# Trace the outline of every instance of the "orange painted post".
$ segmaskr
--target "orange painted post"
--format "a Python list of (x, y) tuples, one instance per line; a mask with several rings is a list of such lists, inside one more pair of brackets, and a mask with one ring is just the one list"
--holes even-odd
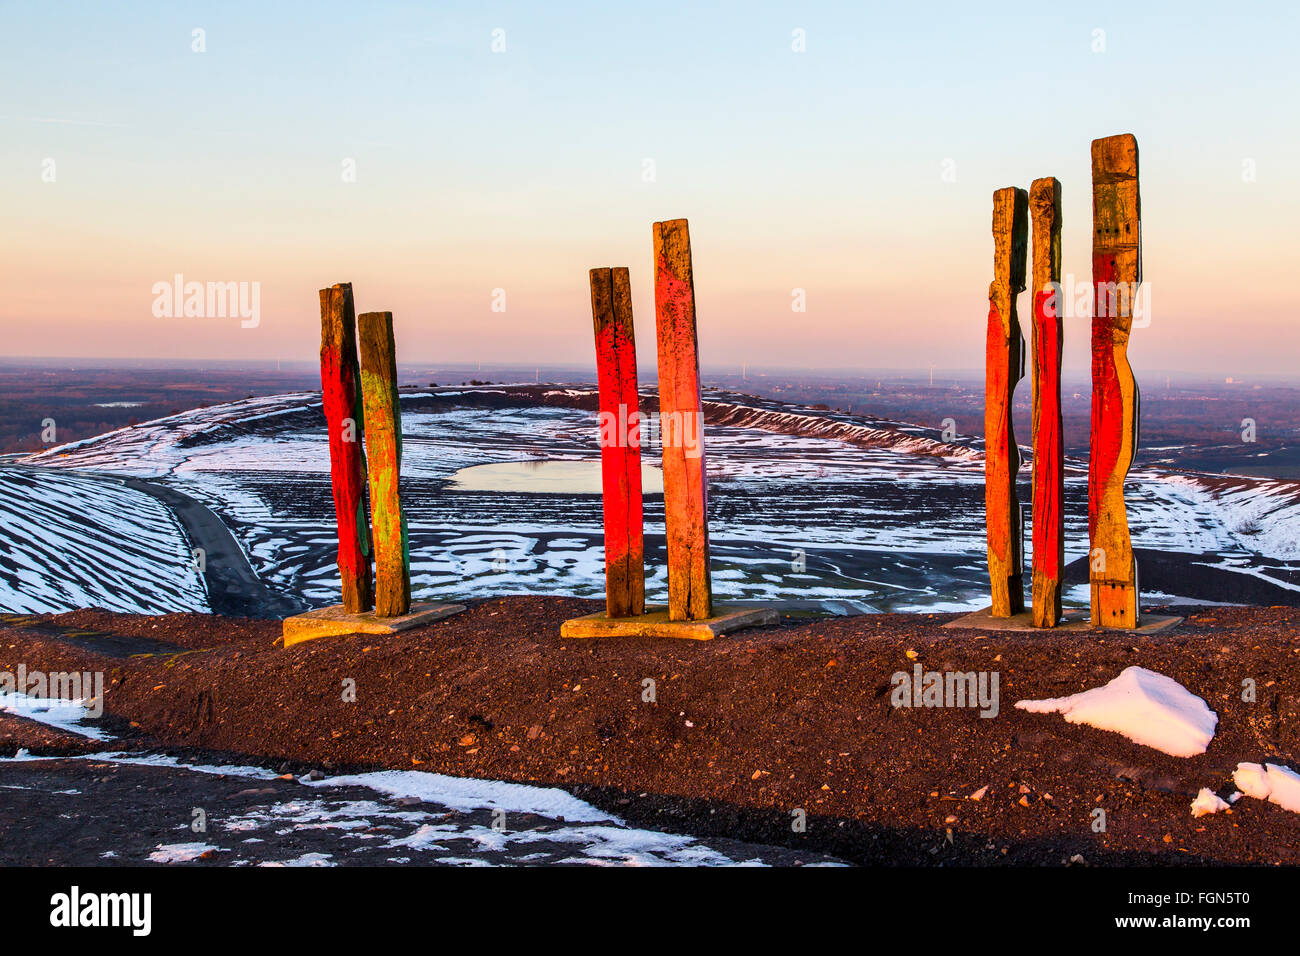
[(707, 490), (692, 263), (687, 220), (681, 219), (654, 223), (653, 236), (660, 417), (668, 559), (669, 617), (672, 621), (701, 620), (713, 617), (707, 518)]
[(1062, 574), (1064, 566), (1064, 490), (1061, 382), (1063, 333), (1060, 294), (1061, 266), (1061, 188), (1057, 179), (1049, 177), (1033, 181), (1028, 198), (1032, 220), (1033, 364), (1033, 521), (1032, 612), (1035, 626), (1055, 628), (1062, 614)]
[(374, 312), (361, 315), (359, 320), (361, 371), (365, 408), (365, 436), (368, 453), (371, 514), (373, 524), (376, 573), (375, 612), (377, 617), (394, 617), (408, 614), (411, 604), (407, 524), (401, 505), (399, 487), (402, 440), (400, 410), (391, 312)]
[(342, 283), (319, 291), (322, 335), (320, 354), (323, 403), (329, 442), (332, 486), (338, 533), (338, 565), (342, 582), (342, 600), (345, 611), (355, 614), (369, 610), (373, 603), (369, 533), (365, 502), (365, 482), (366, 462), (362, 442), (363, 415), (352, 290), (350, 283)]
[(602, 268), (589, 270), (598, 377), (606, 583), (606, 614), (611, 619), (645, 614), (643, 519), (640, 442), (640, 419), (634, 332), (629, 273), (627, 268)]
[(986, 378), (985, 437), (987, 553), (992, 595), (992, 617), (1009, 617), (1024, 610), (1022, 563), (1022, 533), (1016, 482), (1020, 459), (1012, 422), (1013, 394), (1024, 368), (1024, 344), (1017, 312), (1016, 295), (1025, 289), (1026, 256), (1028, 240), (1028, 196), (1024, 189), (1009, 187), (994, 192), (992, 227), (995, 248), (993, 280), (989, 288), (989, 307), (986, 338)]
[(1094, 625), (1135, 629), (1139, 621), (1138, 571), (1131, 544), (1123, 488), (1138, 442), (1140, 392), (1127, 357), (1134, 301), (1141, 278), (1140, 205), (1138, 182), (1138, 147), (1131, 133), (1094, 140), (1091, 145), (1093, 184), (1093, 280), (1091, 448), (1089, 471), (1089, 504), (1091, 620)]

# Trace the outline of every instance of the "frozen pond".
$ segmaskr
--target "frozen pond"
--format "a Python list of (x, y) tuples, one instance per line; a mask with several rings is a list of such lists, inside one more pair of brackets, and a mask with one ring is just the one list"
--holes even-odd
[[(488, 463), (463, 468), (452, 474), (450, 489), (463, 491), (562, 494), (600, 494), (602, 490), (601, 461), (595, 460), (548, 459)], [(642, 494), (663, 494), (662, 472), (658, 466), (642, 461)]]

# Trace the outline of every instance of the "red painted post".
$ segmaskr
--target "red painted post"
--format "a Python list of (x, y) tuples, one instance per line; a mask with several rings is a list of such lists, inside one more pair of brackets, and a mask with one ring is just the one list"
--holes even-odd
[(1022, 537), (1016, 479), (1021, 460), (1012, 425), (1012, 408), (1015, 385), (1023, 375), (1024, 344), (1017, 313), (1016, 295), (1024, 290), (1028, 236), (1028, 196), (1024, 189), (1009, 187), (995, 191), (992, 226), (995, 247), (994, 278), (989, 287), (989, 306), (986, 340), (985, 458), (987, 554), (991, 585), (992, 617), (1008, 617), (1023, 611)]
[(1137, 565), (1132, 550), (1124, 497), (1124, 483), (1138, 444), (1139, 390), (1127, 357), (1133, 307), (1141, 277), (1138, 147), (1131, 133), (1094, 140), (1091, 146), (1093, 182), (1093, 253), (1094, 315), (1092, 325), (1092, 369), (1091, 448), (1089, 474), (1089, 502), (1091, 623), (1120, 628), (1137, 628), (1140, 614)]
[(365, 487), (365, 455), (362, 447), (363, 419), (352, 290), (349, 282), (319, 290), (322, 336), (320, 353), (323, 403), (329, 441), (332, 484), (338, 531), (338, 564), (342, 581), (343, 606), (348, 613), (359, 613), (372, 608), (373, 600)]
[(1034, 624), (1039, 627), (1056, 627), (1062, 612), (1062, 573), (1064, 565), (1064, 490), (1061, 379), (1063, 333), (1060, 294), (1061, 264), (1061, 187), (1056, 178), (1035, 179), (1028, 194), (1032, 220), (1033, 340), (1033, 535), (1032, 608)]
[(707, 518), (707, 491), (692, 262), (687, 220), (682, 219), (654, 223), (655, 294), (660, 408), (660, 434), (663, 456), (664, 494), (668, 558), (669, 620), (702, 620), (712, 617), (712, 605)]
[(600, 441), (601, 445), (607, 617), (616, 618), (644, 615), (644, 563), (643, 512), (640, 447), (640, 419), (635, 344), (629, 273), (627, 268), (601, 268), (589, 270), (599, 392)]

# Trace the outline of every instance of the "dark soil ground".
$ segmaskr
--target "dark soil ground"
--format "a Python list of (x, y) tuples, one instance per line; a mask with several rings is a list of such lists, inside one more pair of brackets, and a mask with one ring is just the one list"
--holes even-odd
[[(277, 622), (188, 615), (137, 617), (90, 611), (0, 621), (0, 670), (105, 671), (105, 727), (126, 739), (118, 745), (301, 770), (417, 769), (562, 787), (636, 825), (818, 853), (865, 864), (1057, 865), (1178, 864), (1300, 862), (1300, 815), (1247, 797), (1227, 812), (1194, 820), (1188, 806), (1202, 785), (1226, 795), (1237, 762), (1270, 760), (1300, 767), (1300, 609), (1199, 608), (1174, 630), (1140, 637), (1113, 631), (1063, 634), (991, 633), (940, 628), (955, 615), (879, 615), (797, 621), (704, 642), (655, 640), (563, 640), (559, 623), (600, 606), (574, 599), (509, 598), (475, 603), (462, 615), (393, 637), (328, 638), (282, 650)], [(1133, 663), (1170, 676), (1207, 701), (1220, 720), (1207, 754), (1178, 759), (1110, 733), (1013, 708), (1017, 699), (1068, 695), (1106, 682)], [(897, 709), (890, 704), (891, 675), (916, 663), (928, 670), (998, 672), (1001, 709), (984, 719), (973, 708)], [(84, 742), (0, 717), (0, 752), (84, 753)], [(1254, 703), (1241, 699), (1247, 678), (1258, 689)]]

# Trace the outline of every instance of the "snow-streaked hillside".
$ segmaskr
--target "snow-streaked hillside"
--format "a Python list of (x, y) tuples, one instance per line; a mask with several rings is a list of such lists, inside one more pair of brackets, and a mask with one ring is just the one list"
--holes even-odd
[[(987, 602), (982, 458), (978, 440), (947, 442), (934, 429), (834, 413), (715, 391), (705, 401), (714, 592), (723, 599), (834, 601), (863, 610), (972, 610)], [(600, 597), (604, 590), (600, 496), (464, 488), (451, 480), (460, 469), (482, 464), (546, 460), (597, 461), (596, 395), (590, 386), (491, 386), (403, 392), (403, 492), (409, 524), (414, 592), (421, 599), (525, 593)], [(318, 393), (295, 393), (195, 410), (46, 451), (27, 459), (28, 464), (133, 475), (164, 483), (206, 505), (231, 529), (256, 573), (270, 586), (318, 605), (338, 601), (338, 583), (327, 443)], [(1129, 512), (1145, 592), (1160, 600), (1281, 603), (1300, 598), (1300, 495), (1290, 483), (1216, 477), (1146, 469), (1129, 477)], [(1086, 463), (1070, 461), (1066, 473), (1067, 561), (1087, 555)], [(661, 601), (666, 590), (662, 498), (646, 500), (647, 594)], [(1021, 501), (1031, 500), (1027, 465), (1021, 472)], [(1070, 589), (1066, 598), (1086, 604), (1086, 585)], [(653, 393), (646, 392), (641, 408), (653, 408)]]
[(53, 612), (93, 607), (125, 612), (146, 613), (208, 609), (206, 592), (183, 531), (171, 512), (155, 498), (109, 479), (45, 469), (0, 466), (0, 610), (12, 612)]

